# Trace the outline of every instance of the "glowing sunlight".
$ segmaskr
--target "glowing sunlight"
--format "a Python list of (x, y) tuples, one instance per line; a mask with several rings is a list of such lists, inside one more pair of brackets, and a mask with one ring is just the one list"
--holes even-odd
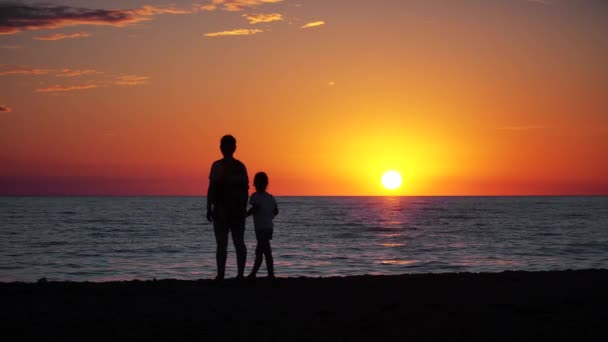
[(402, 178), (399, 172), (392, 170), (391, 170), (384, 173), (381, 181), (384, 187), (389, 190), (395, 190), (399, 188), (401, 186), (402, 182)]

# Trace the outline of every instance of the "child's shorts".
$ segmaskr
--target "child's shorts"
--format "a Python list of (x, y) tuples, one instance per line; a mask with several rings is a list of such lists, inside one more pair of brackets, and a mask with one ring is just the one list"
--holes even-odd
[(273, 230), (271, 229), (265, 229), (263, 230), (257, 230), (255, 231), (256, 239), (259, 240), (272, 240), (273, 232)]

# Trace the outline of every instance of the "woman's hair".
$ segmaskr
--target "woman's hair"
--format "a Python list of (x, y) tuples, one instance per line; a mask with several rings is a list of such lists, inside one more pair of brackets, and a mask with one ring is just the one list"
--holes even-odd
[(264, 190), (267, 188), (269, 180), (267, 174), (263, 172), (259, 172), (255, 174), (254, 179), (254, 184), (255, 188), (260, 190)]
[(226, 135), (221, 138), (220, 145), (220, 149), (224, 155), (232, 155), (236, 150), (236, 139), (231, 135)]

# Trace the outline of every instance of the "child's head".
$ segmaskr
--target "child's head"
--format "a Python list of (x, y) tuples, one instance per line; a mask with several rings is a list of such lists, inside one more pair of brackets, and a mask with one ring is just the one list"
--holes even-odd
[(269, 180), (267, 174), (263, 172), (258, 172), (254, 177), (254, 185), (257, 191), (265, 191), (268, 185)]

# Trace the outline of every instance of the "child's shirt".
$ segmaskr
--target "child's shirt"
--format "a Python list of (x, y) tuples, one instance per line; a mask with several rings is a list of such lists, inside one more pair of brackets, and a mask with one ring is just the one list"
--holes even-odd
[(266, 192), (256, 192), (252, 194), (249, 202), (255, 209), (253, 213), (254, 222), (254, 226), (256, 231), (263, 230), (273, 230), (273, 219), (275, 215), (275, 209), (277, 206), (276, 202), (273, 196)]

